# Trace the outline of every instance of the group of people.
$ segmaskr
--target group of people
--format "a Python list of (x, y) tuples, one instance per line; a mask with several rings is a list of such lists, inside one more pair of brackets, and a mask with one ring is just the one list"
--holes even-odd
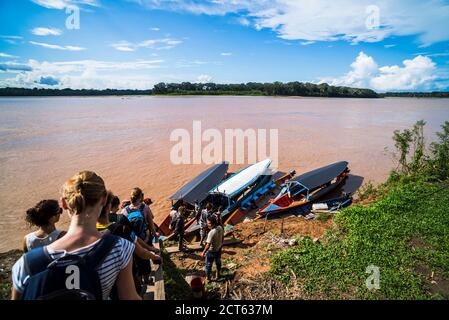
[[(198, 204), (195, 204), (194, 214), (198, 224), (200, 225), (200, 235), (201, 237), (200, 244), (203, 248), (202, 256), (206, 258), (206, 278), (211, 281), (213, 263), (215, 262), (216, 266), (216, 278), (220, 277), (222, 263), (221, 262), (221, 256), (224, 239), (224, 230), (221, 218), (222, 211), (224, 210), (220, 206), (217, 210), (213, 210), (213, 204), (208, 202), (203, 210)], [(174, 231), (178, 238), (179, 248), (180, 251), (185, 251), (184, 242), (186, 219), (189, 217), (190, 213), (184, 206), (180, 206), (176, 211), (174, 207), (170, 213), (171, 219), (170, 228)]]
[[(23, 255), (12, 267), (12, 299), (17, 300), (53, 299), (104, 300), (112, 299), (129, 300), (138, 300), (142, 298), (144, 285), (151, 283), (151, 260), (156, 264), (163, 263), (159, 250), (153, 246), (154, 240), (160, 238), (150, 206), (151, 199), (145, 198), (141, 188), (133, 188), (129, 200), (122, 201), (106, 188), (104, 180), (94, 172), (82, 171), (72, 177), (63, 185), (61, 200), (42, 200), (26, 212), (26, 222), (38, 229), (26, 235), (23, 240)], [(211, 279), (212, 265), (215, 260), (218, 278), (221, 268), (221, 252), (224, 234), (221, 219), (221, 211), (214, 212), (210, 203), (202, 210), (196, 205), (196, 216), (201, 226), (201, 243), (206, 242), (201, 256), (206, 258), (206, 278)], [(184, 229), (186, 220), (190, 213), (182, 206), (172, 214), (172, 228), (179, 237), (180, 249), (183, 250)], [(70, 218), (70, 224), (66, 231), (57, 229), (56, 225), (65, 210)]]
[[(133, 300), (141, 299), (143, 285), (152, 280), (149, 276), (151, 269), (150, 259), (157, 264), (162, 262), (159, 252), (153, 245), (153, 239), (159, 238), (150, 208), (151, 200), (145, 198), (141, 189), (134, 187), (129, 201), (120, 202), (119, 198), (106, 189), (104, 180), (94, 172), (84, 171), (75, 175), (64, 184), (61, 200), (42, 200), (26, 212), (26, 221), (39, 229), (24, 237), (23, 244), (24, 255), (16, 262), (12, 269), (12, 299), (79, 299), (84, 300), (92, 299), (103, 300), (110, 299)], [(57, 230), (56, 225), (63, 211), (67, 212), (70, 218), (70, 224), (67, 231)]]

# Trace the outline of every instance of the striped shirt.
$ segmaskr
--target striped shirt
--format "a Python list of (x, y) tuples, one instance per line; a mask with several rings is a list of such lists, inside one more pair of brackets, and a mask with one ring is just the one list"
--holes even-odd
[[(101, 265), (96, 268), (101, 285), (103, 298), (105, 300), (109, 298), (110, 293), (119, 273), (127, 266), (131, 259), (134, 251), (135, 245), (127, 240), (119, 238)], [(14, 288), (19, 292), (23, 292), (30, 276), (27, 271), (24, 265), (23, 255), (15, 264), (12, 269), (12, 278)], [(45, 246), (44, 248), (53, 260), (59, 259), (69, 254), (74, 255), (85, 256), (100, 240), (100, 239), (85, 247), (69, 252), (62, 250), (52, 250)]]

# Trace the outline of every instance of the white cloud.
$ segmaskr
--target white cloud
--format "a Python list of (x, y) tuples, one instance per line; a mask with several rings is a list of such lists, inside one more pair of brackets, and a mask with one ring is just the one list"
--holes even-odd
[(449, 56), (449, 52), (441, 52), (441, 53), (425, 54), (426, 56), (431, 57), (445, 57)]
[(344, 76), (337, 78), (326, 78), (321, 80), (320, 83), (327, 82), (332, 85), (342, 86), (361, 87), (371, 88), (380, 91), (417, 90), (428, 90), (432, 88), (434, 80), (437, 80), (435, 63), (428, 57), (418, 56), (411, 60), (403, 60), (403, 67), (396, 65), (379, 67), (373, 58), (361, 51), (357, 58), (351, 65), (351, 70)]
[(5, 39), (20, 40), (24, 38), (20, 36), (9, 36), (1, 35), (0, 38)]
[(117, 49), (115, 50), (126, 52), (133, 52), (136, 50), (134, 49), (129, 47), (123, 46), (118, 46), (114, 48)]
[(98, 1), (96, 0), (32, 0), (32, 2), (49, 9), (58, 9), (60, 10), (65, 8), (68, 6), (80, 5), (84, 5), (98, 7), (99, 5)]
[(394, 44), (388, 44), (383, 46), (388, 49), (391, 48), (396, 47), (396, 45)]
[(82, 51), (87, 49), (82, 47), (76, 46), (63, 46), (50, 44), (32, 41), (31, 41), (28, 43), (46, 48), (58, 50), (71, 51)]
[(152, 31), (157, 31), (155, 32), (160, 31), (160, 28), (156, 27), (155, 27), (149, 29)]
[(56, 9), (63, 9), (66, 5), (66, 1), (62, 0), (31, 0), (35, 3), (39, 5), (47, 8)]
[[(431, 0), (427, 1), (415, 0), (312, 0), (261, 0), (257, 1), (243, 0), (207, 0), (203, 1), (187, 0), (173, 0), (169, 1), (151, 0), (127, 0), (135, 2), (150, 8), (157, 8), (176, 11), (184, 11), (196, 14), (217, 15), (224, 15), (229, 13), (240, 14), (243, 25), (250, 25), (259, 30), (265, 28), (275, 31), (279, 37), (288, 40), (321, 41), (335, 41), (342, 40), (355, 43), (360, 42), (377, 42), (392, 36), (403, 36), (416, 35), (420, 43), (425, 46), (438, 42), (449, 40), (449, 7), (445, 0)], [(376, 26), (376, 20), (381, 24)], [(379, 15), (377, 20), (377, 11)]]
[(197, 81), (199, 83), (207, 83), (211, 82), (213, 78), (210, 75), (204, 74), (198, 76)]
[(435, 64), (430, 58), (422, 56), (418, 56), (412, 60), (403, 60), (404, 67), (394, 66), (386, 66), (379, 69), (380, 74), (371, 80), (372, 86), (378, 90), (384, 91), (393, 90), (413, 90), (426, 87), (431, 84), (432, 81), (436, 79), (435, 73), (436, 69)]
[(16, 73), (32, 71), (33, 69), (29, 65), (25, 64), (18, 63), (13, 61), (8, 61), (4, 63), (0, 63), (0, 70), (1, 72)]
[(54, 28), (38, 27), (31, 30), (32, 34), (40, 36), (46, 36), (51, 35), (58, 36), (62, 34), (62, 32), (60, 29)]
[[(112, 61), (83, 60), (77, 61), (53, 62), (30, 60), (26, 63), (20, 64), (13, 62), (8, 62), (0, 65), (0, 70), (14, 75), (14, 77), (0, 80), (0, 87), (25, 87), (29, 88), (36, 87), (70, 88), (77, 89), (89, 88), (100, 89), (112, 88), (125, 89), (133, 88), (140, 89), (146, 89), (151, 88), (153, 84), (159, 82), (163, 76), (158, 73), (154, 75), (149, 74), (150, 70), (160, 68), (164, 60), (141, 60), (124, 62)], [(51, 79), (51, 81), (43, 81)]]
[(19, 58), (16, 56), (0, 52), (0, 57), (3, 58)]
[(351, 86), (356, 87), (370, 87), (369, 80), (373, 78), (378, 71), (378, 66), (374, 59), (363, 52), (361, 52), (356, 59), (351, 65), (351, 70), (345, 75), (339, 78), (335, 79), (324, 79), (320, 82), (330, 82), (331, 85)]
[(150, 48), (157, 48), (155, 49), (169, 47), (171, 48), (176, 46), (182, 43), (183, 41), (175, 39), (167, 38), (163, 38), (165, 39), (152, 39), (143, 41), (136, 45), (139, 47)]
[(132, 52), (136, 50), (130, 47), (124, 46), (115, 46), (114, 48), (119, 51), (128, 52)]
[(209, 64), (216, 64), (216, 63), (208, 61), (198, 60), (188, 60), (182, 59), (178, 61), (177, 61), (175, 65), (173, 66), (176, 68), (194, 68)]
[(150, 39), (142, 41), (138, 43), (133, 43), (126, 41), (122, 41), (115, 43), (111, 44), (112, 47), (119, 51), (131, 52), (136, 50), (140, 48), (148, 48), (158, 50), (164, 50), (171, 49), (184, 42), (181, 40), (169, 38), (164, 38), (162, 39)]
[(220, 56), (231, 56), (234, 54), (230, 52), (224, 52), (220, 54), (222, 55)]
[(244, 26), (250, 26), (251, 24), (250, 20), (244, 17), (242, 17), (237, 20), (239, 24), (243, 25)]
[(23, 37), (19, 36), (18, 36), (0, 35), (0, 39), (4, 39), (2, 40), (10, 44), (17, 44), (23, 40)]
[(122, 42), (115, 43), (111, 45), (113, 48), (119, 51), (128, 52), (132, 52), (136, 50), (136, 47), (132, 44), (126, 41), (120, 41)]
[(315, 43), (315, 41), (307, 41), (299, 43), (303, 46), (306, 46), (311, 45)]

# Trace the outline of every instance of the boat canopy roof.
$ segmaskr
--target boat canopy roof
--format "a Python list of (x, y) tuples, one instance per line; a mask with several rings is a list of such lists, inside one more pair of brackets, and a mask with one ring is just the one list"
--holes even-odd
[(230, 198), (237, 196), (242, 190), (256, 182), (259, 177), (265, 173), (267, 169), (270, 165), (272, 161), (271, 159), (266, 159), (266, 160), (253, 164), (241, 170), (233, 175), (225, 181), (211, 190), (210, 191), (211, 194), (221, 194)]
[(347, 169), (348, 165), (348, 161), (342, 161), (320, 168), (314, 170), (303, 174), (289, 181), (294, 181), (298, 182), (307, 188), (307, 189), (312, 190), (321, 186), (331, 181), (342, 173)]
[(220, 183), (224, 177), (229, 167), (229, 163), (223, 161), (223, 163), (214, 165), (209, 168), (197, 176), (192, 180), (181, 188), (170, 197), (170, 200), (182, 200), (192, 205), (196, 202), (202, 202), (208, 195), (209, 191)]

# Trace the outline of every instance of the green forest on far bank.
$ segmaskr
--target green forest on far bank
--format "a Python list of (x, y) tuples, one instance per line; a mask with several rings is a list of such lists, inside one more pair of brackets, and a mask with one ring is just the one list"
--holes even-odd
[(166, 83), (162, 82), (157, 84), (151, 89), (145, 90), (123, 89), (107, 89), (103, 90), (89, 89), (72, 89), (68, 88), (62, 89), (40, 88), (0, 88), (0, 96), (125, 96), (148, 95), (219, 95), (242, 96), (285, 96), (318, 97), (367, 98), (402, 97), (425, 98), (449, 98), (449, 92), (396, 92), (378, 93), (370, 89), (345, 87), (343, 86), (332, 86), (325, 83), (319, 84), (297, 82), (281, 83), (283, 82), (264, 83), (248, 82), (250, 83), (234, 84), (198, 83), (183, 82), (181, 83)]

